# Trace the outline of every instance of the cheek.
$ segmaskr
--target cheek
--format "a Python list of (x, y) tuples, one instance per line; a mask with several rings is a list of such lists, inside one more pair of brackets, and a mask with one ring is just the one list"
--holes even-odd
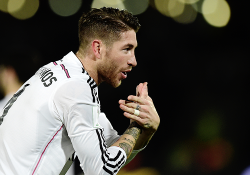
[(118, 67), (116, 66), (118, 66), (115, 62), (111, 61), (107, 61), (109, 62), (106, 62), (106, 66), (104, 68), (104, 74), (105, 72), (106, 76), (111, 77), (116, 76), (117, 73), (115, 72), (118, 72)]
[(112, 71), (121, 71), (119, 70), (122, 66), (121, 67), (122, 64), (121, 59), (117, 58), (110, 60), (110, 63), (109, 64)]

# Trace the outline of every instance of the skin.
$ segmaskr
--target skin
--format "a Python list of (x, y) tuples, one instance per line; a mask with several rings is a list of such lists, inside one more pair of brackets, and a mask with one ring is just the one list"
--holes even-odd
[[(136, 34), (134, 30), (130, 30), (122, 33), (120, 40), (116, 41), (110, 46), (105, 45), (101, 40), (96, 39), (92, 41), (88, 51), (85, 53), (83, 53), (83, 49), (79, 48), (79, 51), (75, 54), (79, 59), (83, 65), (85, 69), (89, 74), (95, 81), (98, 86), (101, 82), (105, 82), (111, 85), (116, 88), (116, 87), (120, 86), (122, 80), (126, 78), (123, 72), (130, 72), (137, 64), (135, 56), (135, 49), (137, 46)], [(116, 146), (122, 148), (125, 152), (128, 159), (133, 149), (140, 149), (144, 147), (150, 140), (156, 131), (160, 123), (160, 119), (154, 106), (152, 99), (148, 95), (147, 82), (138, 84), (136, 91), (136, 96), (130, 95), (128, 98), (129, 102), (126, 100), (119, 100), (120, 107), (124, 112), (124, 116), (130, 119), (130, 124), (128, 128), (120, 138), (117, 142), (116, 142), (111, 146)], [(140, 113), (138, 116), (134, 115), (134, 111), (138, 104), (142, 107), (140, 109)]]
[(121, 39), (114, 42), (112, 46), (107, 46), (100, 40), (95, 40), (91, 43), (91, 47), (85, 57), (83, 53), (82, 54), (80, 49), (76, 54), (76, 55), (82, 63), (89, 74), (95, 81), (98, 85), (104, 81), (114, 87), (118, 87), (121, 83), (124, 78), (121, 72), (128, 72), (132, 70), (132, 67), (135, 67), (137, 64), (135, 56), (135, 49), (137, 46), (136, 34), (133, 29), (128, 31), (121, 34)]
[[(127, 99), (129, 100), (119, 100), (120, 107), (124, 112), (124, 116), (130, 119), (131, 125), (132, 123), (136, 123), (140, 126), (141, 130), (141, 133), (138, 138), (135, 145), (134, 149), (138, 150), (142, 148), (147, 145), (158, 128), (160, 123), (160, 119), (152, 100), (148, 95), (148, 91), (147, 82), (143, 83), (141, 83), (137, 86), (136, 91), (137, 96), (129, 95)], [(138, 116), (134, 115), (134, 111), (138, 104), (140, 105), (140, 113)]]

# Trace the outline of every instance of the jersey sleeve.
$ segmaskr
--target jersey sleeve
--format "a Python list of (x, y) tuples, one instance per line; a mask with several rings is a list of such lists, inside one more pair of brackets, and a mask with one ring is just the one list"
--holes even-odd
[[(109, 146), (116, 142), (120, 137), (120, 135), (118, 135), (118, 133), (113, 127), (109, 120), (107, 118), (105, 114), (106, 113), (100, 113), (99, 117), (99, 121), (100, 125), (104, 128), (104, 136), (106, 140), (107, 145)], [(127, 159), (125, 164), (124, 166), (128, 164), (138, 153), (144, 149), (145, 149), (146, 145), (145, 147), (139, 150), (133, 150), (131, 154), (128, 159)]]
[(73, 81), (66, 83), (59, 88), (55, 94), (53, 103), (56, 118), (62, 121), (66, 128), (70, 139), (80, 162), (80, 165), (83, 170), (85, 174), (92, 175), (104, 175), (117, 174), (120, 169), (125, 163), (127, 158), (124, 150), (119, 147), (111, 147), (107, 146), (106, 140), (104, 134), (104, 129), (99, 123), (99, 105), (92, 102), (92, 98), (91, 91), (87, 83), (84, 83), (76, 81)]
[(109, 120), (107, 118), (105, 114), (106, 113), (101, 112), (99, 116), (99, 124), (104, 128), (104, 132), (103, 133), (108, 147), (109, 146), (110, 146), (116, 142), (120, 137), (120, 135), (118, 135), (118, 133), (113, 127)]

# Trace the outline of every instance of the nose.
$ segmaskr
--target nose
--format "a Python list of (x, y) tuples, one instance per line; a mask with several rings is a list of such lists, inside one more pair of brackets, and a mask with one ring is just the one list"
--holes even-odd
[(131, 58), (131, 59), (128, 60), (128, 65), (133, 66), (131, 67), (135, 67), (137, 64), (136, 58), (134, 54)]

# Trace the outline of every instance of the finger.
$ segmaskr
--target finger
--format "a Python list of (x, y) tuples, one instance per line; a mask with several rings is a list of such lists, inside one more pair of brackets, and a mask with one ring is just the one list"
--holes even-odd
[(127, 112), (134, 115), (136, 109), (132, 107), (129, 107), (125, 105), (121, 104), (120, 107), (124, 112)]
[(151, 121), (150, 123), (149, 121), (142, 118), (138, 116), (136, 116), (126, 112), (124, 112), (124, 116), (132, 120), (137, 122), (138, 124), (144, 128), (149, 128), (151, 124), (150, 125)]
[[(130, 113), (128, 114), (132, 115), (136, 117), (140, 117), (139, 118), (143, 119), (147, 118), (147, 113), (146, 113), (141, 110), (137, 111), (136, 109), (132, 108), (130, 108), (124, 105), (120, 105), (121, 110), (122, 110), (126, 113)], [(140, 113), (137, 115), (135, 113), (136, 111)]]
[(121, 104), (125, 104), (125, 100), (119, 100), (118, 103)]
[(141, 92), (142, 92), (143, 84), (141, 83), (137, 86), (136, 91), (136, 96), (140, 96)]
[(149, 83), (145, 82), (143, 83), (143, 87), (141, 91), (140, 96), (141, 97), (145, 99), (147, 98), (148, 94), (148, 89), (147, 84)]
[(121, 105), (124, 105), (130, 108), (140, 110), (141, 112), (145, 110), (141, 109), (145, 106), (140, 105), (137, 103), (131, 102), (129, 102)]
[(129, 113), (125, 112), (124, 111), (124, 116), (128, 118), (137, 122), (142, 123), (143, 121), (144, 120), (139, 117)]
[(126, 100), (119, 100), (118, 103), (120, 104), (124, 104), (124, 105), (128, 103), (134, 103), (134, 102)]
[(142, 105), (146, 104), (147, 100), (143, 98), (136, 96), (130, 95), (129, 97), (128, 95), (128, 100), (131, 101), (135, 102), (133, 103), (138, 103)]

